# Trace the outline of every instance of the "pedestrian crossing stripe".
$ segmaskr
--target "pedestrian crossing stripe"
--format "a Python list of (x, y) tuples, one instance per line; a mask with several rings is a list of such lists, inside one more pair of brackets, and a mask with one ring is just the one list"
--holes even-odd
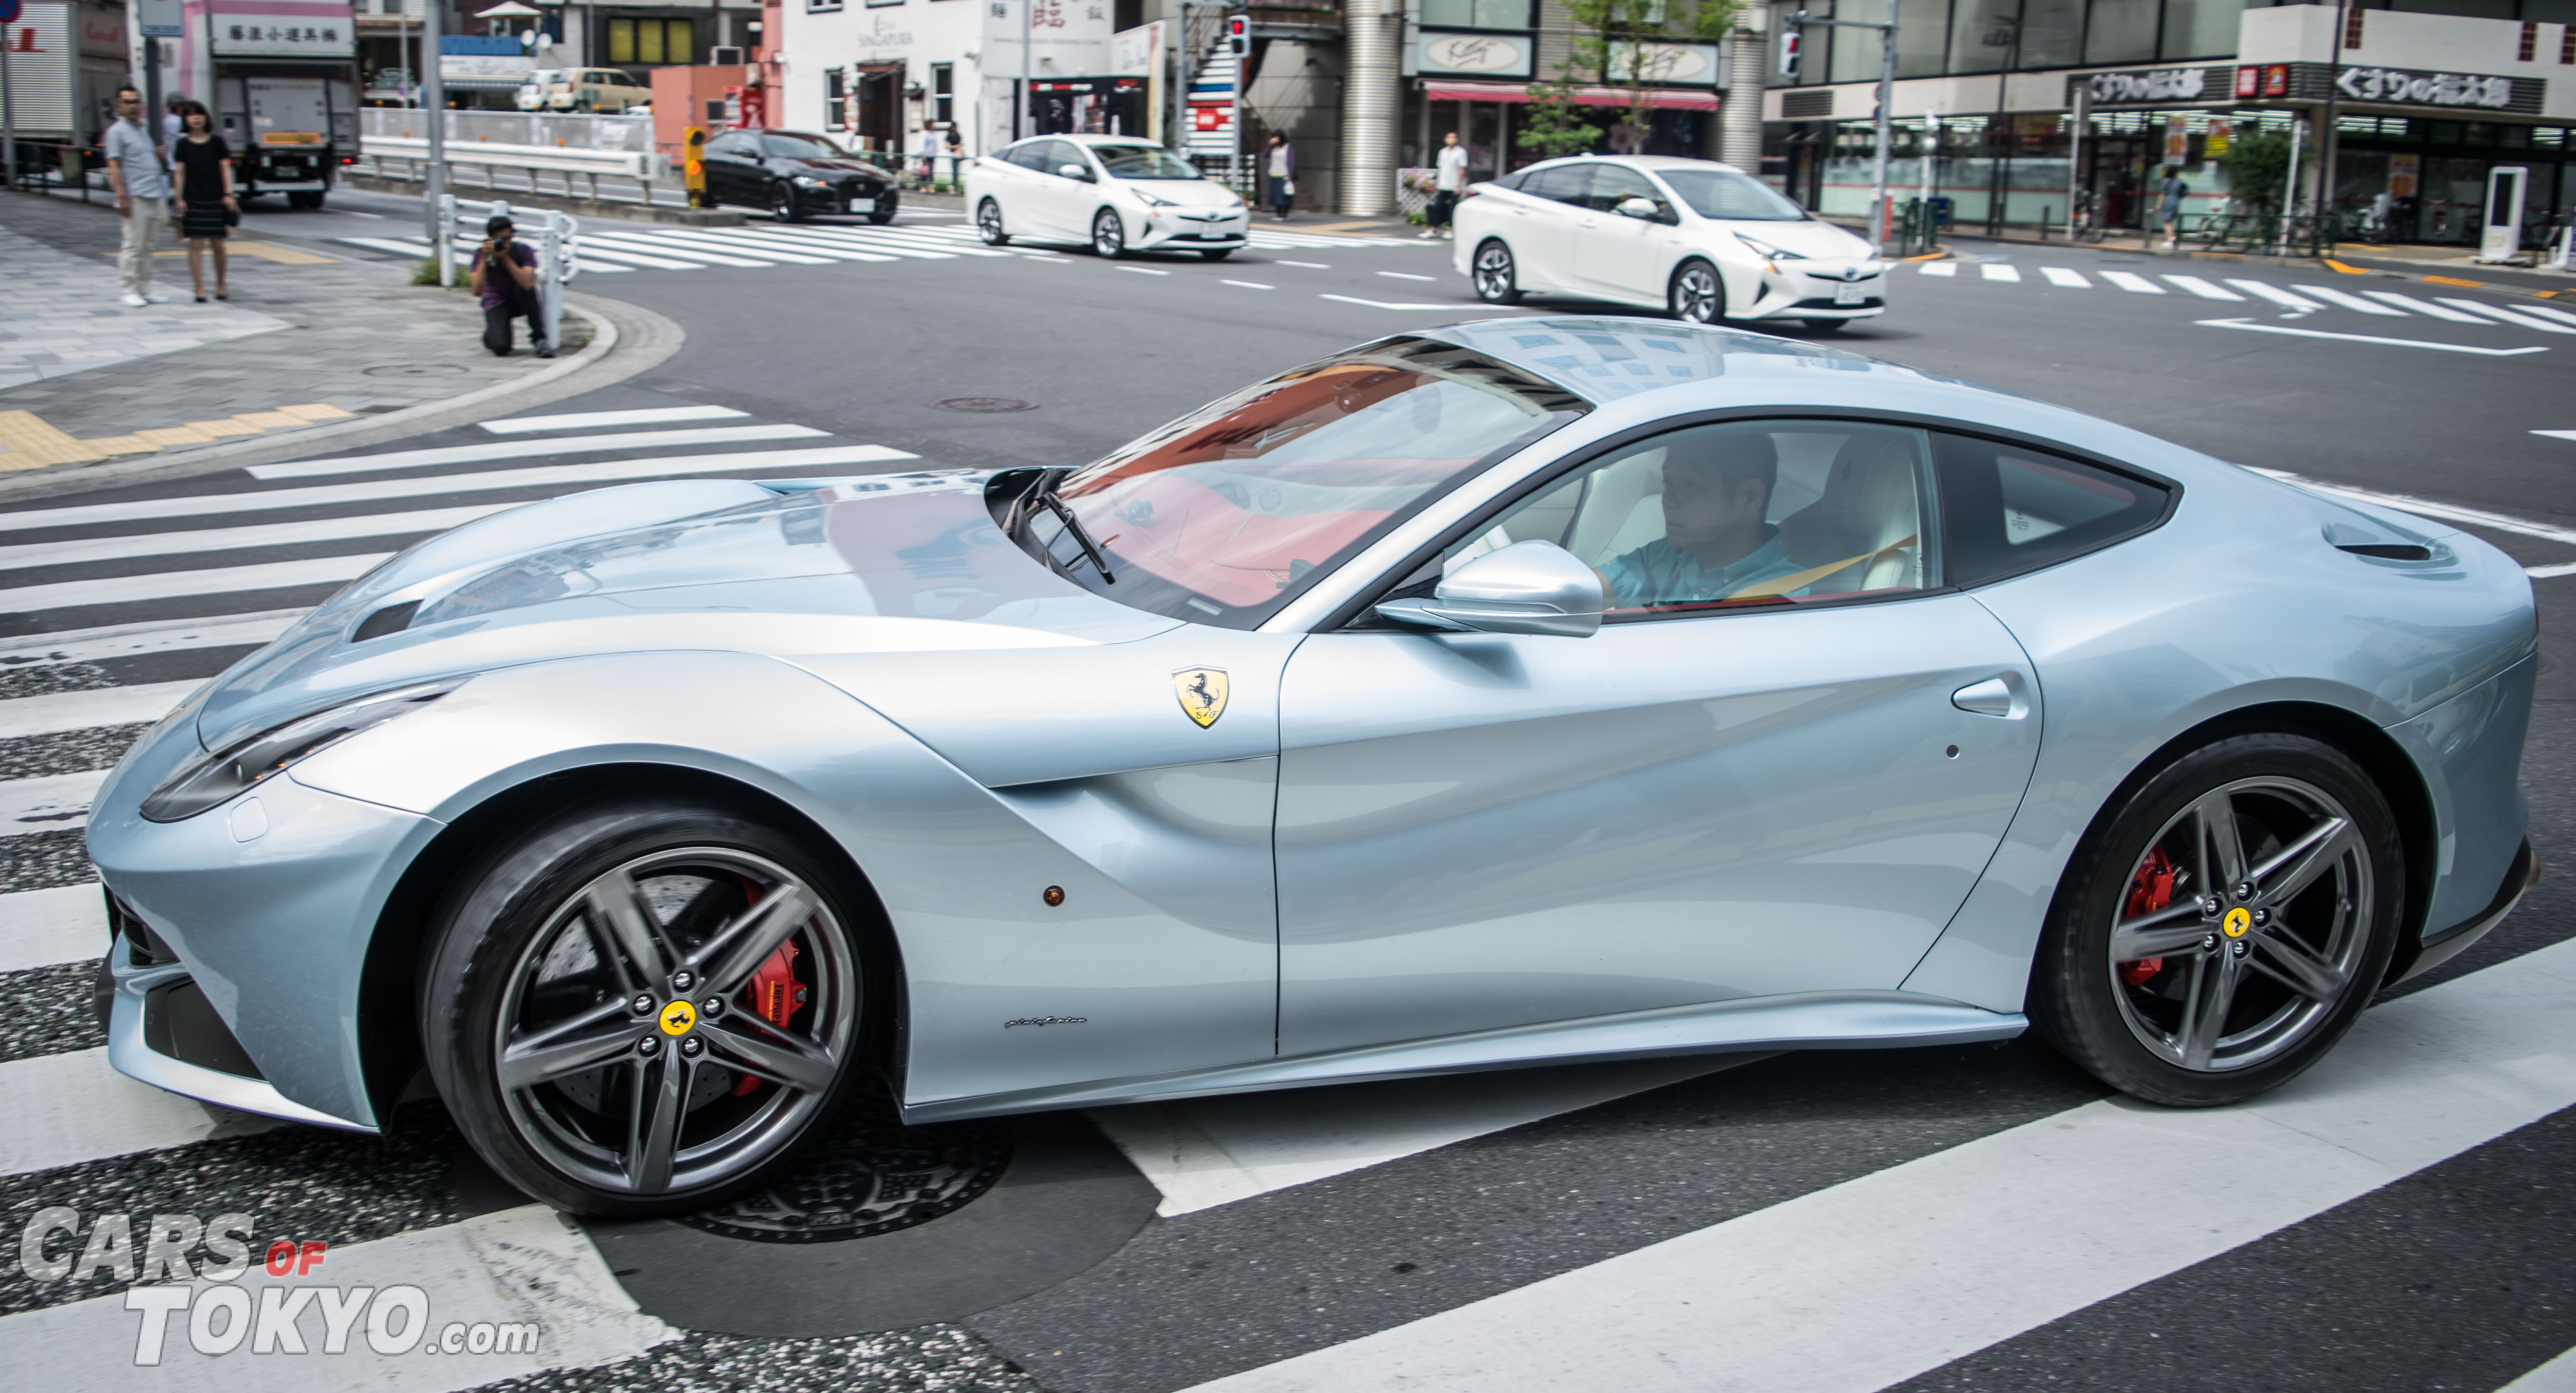
[[(2246, 278), (2228, 278), (2221, 282), (2186, 273), (2158, 273), (2157, 280), (2126, 270), (2098, 269), (2094, 274), (2113, 287), (2131, 294), (2167, 295), (2168, 285), (2201, 299), (2243, 304), (2249, 297), (2267, 301), (2287, 311), (2305, 314), (2338, 307), (2380, 317), (2405, 317), (2413, 315), (2485, 327), (2502, 325), (2559, 334), (2576, 332), (2576, 314), (2542, 305), (2497, 306), (2455, 297), (2418, 298), (2380, 289), (2357, 294), (2333, 287), (2313, 285), (2286, 287)], [(1976, 265), (1984, 282), (2021, 283), (2021, 272), (2010, 263), (1947, 261), (1911, 263), (1922, 276), (1957, 279), (1960, 265)], [(2089, 289), (2093, 283), (2081, 271), (2061, 266), (2035, 267), (2050, 287)]]

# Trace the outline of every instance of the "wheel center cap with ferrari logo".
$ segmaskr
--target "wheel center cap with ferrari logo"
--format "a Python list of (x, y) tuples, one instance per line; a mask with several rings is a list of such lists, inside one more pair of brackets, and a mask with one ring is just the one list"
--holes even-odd
[(658, 1017), (658, 1024), (663, 1033), (675, 1037), (687, 1034), (696, 1022), (696, 1009), (686, 1000), (673, 1000), (663, 1007)]
[(2241, 906), (2229, 910), (2222, 920), (2221, 929), (2226, 936), (2232, 939), (2242, 939), (2249, 931), (2253, 920), (2250, 911)]

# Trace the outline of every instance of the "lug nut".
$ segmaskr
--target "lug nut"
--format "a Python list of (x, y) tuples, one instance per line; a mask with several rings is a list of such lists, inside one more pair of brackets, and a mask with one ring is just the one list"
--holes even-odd
[(2241, 882), (2234, 888), (2233, 892), (2236, 898), (2242, 900), (2252, 898), (2255, 892), (2254, 885), (2250, 882)]
[(2232, 943), (2231, 948), (2233, 956), (2240, 958), (2246, 957), (2248, 950), (2248, 946), (2242, 939)]
[(2252, 915), (2252, 922), (2257, 926), (2263, 926), (2268, 925), (2272, 917), (2271, 912), (2267, 909), (2256, 909)]
[(680, 1044), (680, 1050), (683, 1055), (690, 1058), (695, 1058), (703, 1052), (703, 1042), (694, 1034), (683, 1038)]
[(684, 970), (673, 974), (671, 981), (673, 986), (676, 990), (684, 992), (688, 990), (694, 985), (695, 981), (693, 974)]
[(647, 993), (638, 993), (630, 1002), (630, 1010), (639, 1015), (650, 1015), (654, 1013), (655, 1007), (654, 997)]
[(700, 1005), (700, 1014), (707, 1019), (714, 1019), (724, 1012), (724, 999), (719, 996), (709, 996)]
[(649, 1058), (657, 1055), (661, 1048), (661, 1040), (654, 1036), (646, 1036), (639, 1041), (636, 1048), (639, 1055)]
[(2201, 946), (2204, 951), (2213, 950), (2218, 946), (2218, 937), (2214, 934), (2204, 935)]
[(2221, 904), (2214, 896), (2200, 901), (2201, 912), (2206, 915), (2217, 915), (2221, 909)]

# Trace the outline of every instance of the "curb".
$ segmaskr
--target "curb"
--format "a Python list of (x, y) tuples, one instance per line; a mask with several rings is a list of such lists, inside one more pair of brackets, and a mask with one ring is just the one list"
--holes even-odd
[[(736, 226), (746, 221), (746, 214), (733, 210), (672, 208), (638, 203), (492, 188), (478, 190), (515, 207), (550, 209), (585, 217), (696, 226)], [(415, 197), (422, 196), (423, 181), (344, 173), (338, 176), (341, 181), (359, 190)], [(463, 197), (467, 191), (451, 186), (449, 192)]]
[(491, 418), (599, 389), (657, 366), (679, 351), (686, 334), (674, 321), (641, 306), (568, 292), (565, 300), (595, 327), (592, 341), (575, 354), (517, 380), (492, 384), (451, 398), (277, 436), (262, 437), (128, 459), (0, 477), (0, 497), (27, 499), (90, 491), (103, 486), (149, 483), (381, 444)]

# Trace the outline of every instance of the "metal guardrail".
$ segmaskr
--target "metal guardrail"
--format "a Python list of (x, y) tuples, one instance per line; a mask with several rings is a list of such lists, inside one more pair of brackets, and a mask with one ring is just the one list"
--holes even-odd
[(94, 189), (111, 198), (106, 179), (106, 161), (100, 148), (78, 142), (21, 138), (16, 143), (13, 187), (30, 193), (54, 189), (77, 189), (85, 203)]
[[(636, 153), (653, 150), (652, 117), (451, 110), (446, 115), (445, 138), (451, 145), (490, 144), (519, 147)], [(414, 108), (363, 108), (359, 109), (361, 144), (370, 138), (386, 137), (427, 141), (433, 111)]]

